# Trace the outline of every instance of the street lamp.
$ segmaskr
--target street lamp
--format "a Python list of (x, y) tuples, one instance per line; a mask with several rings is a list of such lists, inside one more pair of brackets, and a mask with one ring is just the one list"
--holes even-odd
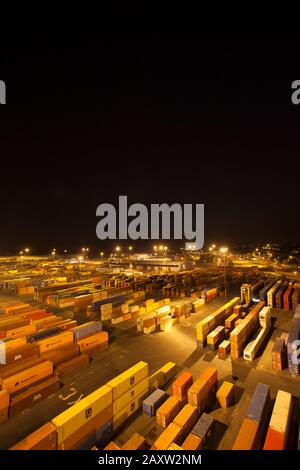
[(227, 290), (226, 273), (226, 254), (228, 250), (228, 248), (226, 247), (222, 247), (221, 249), (220, 247), (220, 252), (224, 254), (224, 292), (225, 302), (227, 299)]
[(100, 252), (100, 255), (103, 260), (104, 252)]
[(120, 252), (121, 251), (121, 247), (120, 246), (116, 246), (116, 250), (115, 248), (116, 252)]
[(131, 246), (129, 246), (129, 251), (132, 251), (133, 249), (133, 247)]
[(30, 249), (29, 251), (29, 248), (25, 248), (25, 252), (28, 253), (29, 253)]

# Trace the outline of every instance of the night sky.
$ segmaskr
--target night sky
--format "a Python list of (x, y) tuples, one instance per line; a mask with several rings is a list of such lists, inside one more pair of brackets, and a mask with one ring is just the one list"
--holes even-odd
[[(153, 36), (147, 40), (123, 40), (101, 39), (82, 43), (77, 41), (43, 44), (24, 43), (8, 48), (0, 58), (0, 79), (5, 80), (7, 88), (7, 105), (0, 107), (0, 144), (1, 166), (0, 191), (0, 255), (13, 253), (29, 245), (35, 253), (48, 253), (51, 249), (76, 251), (85, 245), (93, 249), (108, 249), (113, 245), (96, 239), (96, 207), (103, 202), (116, 203), (118, 195), (128, 195), (129, 203), (205, 203), (205, 238), (207, 242), (240, 243), (255, 243), (261, 241), (299, 242), (299, 181), (300, 107), (291, 103), (291, 82), (300, 78), (299, 53), (291, 41), (255, 41), (163, 40)], [(144, 248), (154, 243), (134, 242), (135, 246)]]

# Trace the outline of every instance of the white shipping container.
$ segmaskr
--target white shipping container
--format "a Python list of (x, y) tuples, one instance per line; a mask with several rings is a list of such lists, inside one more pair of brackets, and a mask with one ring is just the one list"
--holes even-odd
[(287, 434), (288, 430), (291, 413), (292, 407), (292, 396), (290, 393), (280, 390), (279, 389), (277, 395), (272, 414), (269, 425), (269, 427), (283, 434)]

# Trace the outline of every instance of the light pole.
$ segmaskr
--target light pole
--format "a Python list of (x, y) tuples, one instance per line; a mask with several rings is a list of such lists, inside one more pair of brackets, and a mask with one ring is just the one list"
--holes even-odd
[(220, 252), (224, 254), (224, 294), (225, 302), (227, 299), (227, 290), (226, 273), (226, 254), (228, 250), (228, 248), (226, 247), (224, 247), (220, 249)]

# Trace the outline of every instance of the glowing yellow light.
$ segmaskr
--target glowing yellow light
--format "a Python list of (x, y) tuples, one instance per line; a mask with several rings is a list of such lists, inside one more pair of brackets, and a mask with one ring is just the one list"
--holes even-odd
[(120, 252), (121, 248), (120, 246), (117, 246), (116, 249), (117, 252)]
[(221, 253), (226, 253), (228, 250), (228, 248), (226, 247), (221, 247), (220, 250)]

